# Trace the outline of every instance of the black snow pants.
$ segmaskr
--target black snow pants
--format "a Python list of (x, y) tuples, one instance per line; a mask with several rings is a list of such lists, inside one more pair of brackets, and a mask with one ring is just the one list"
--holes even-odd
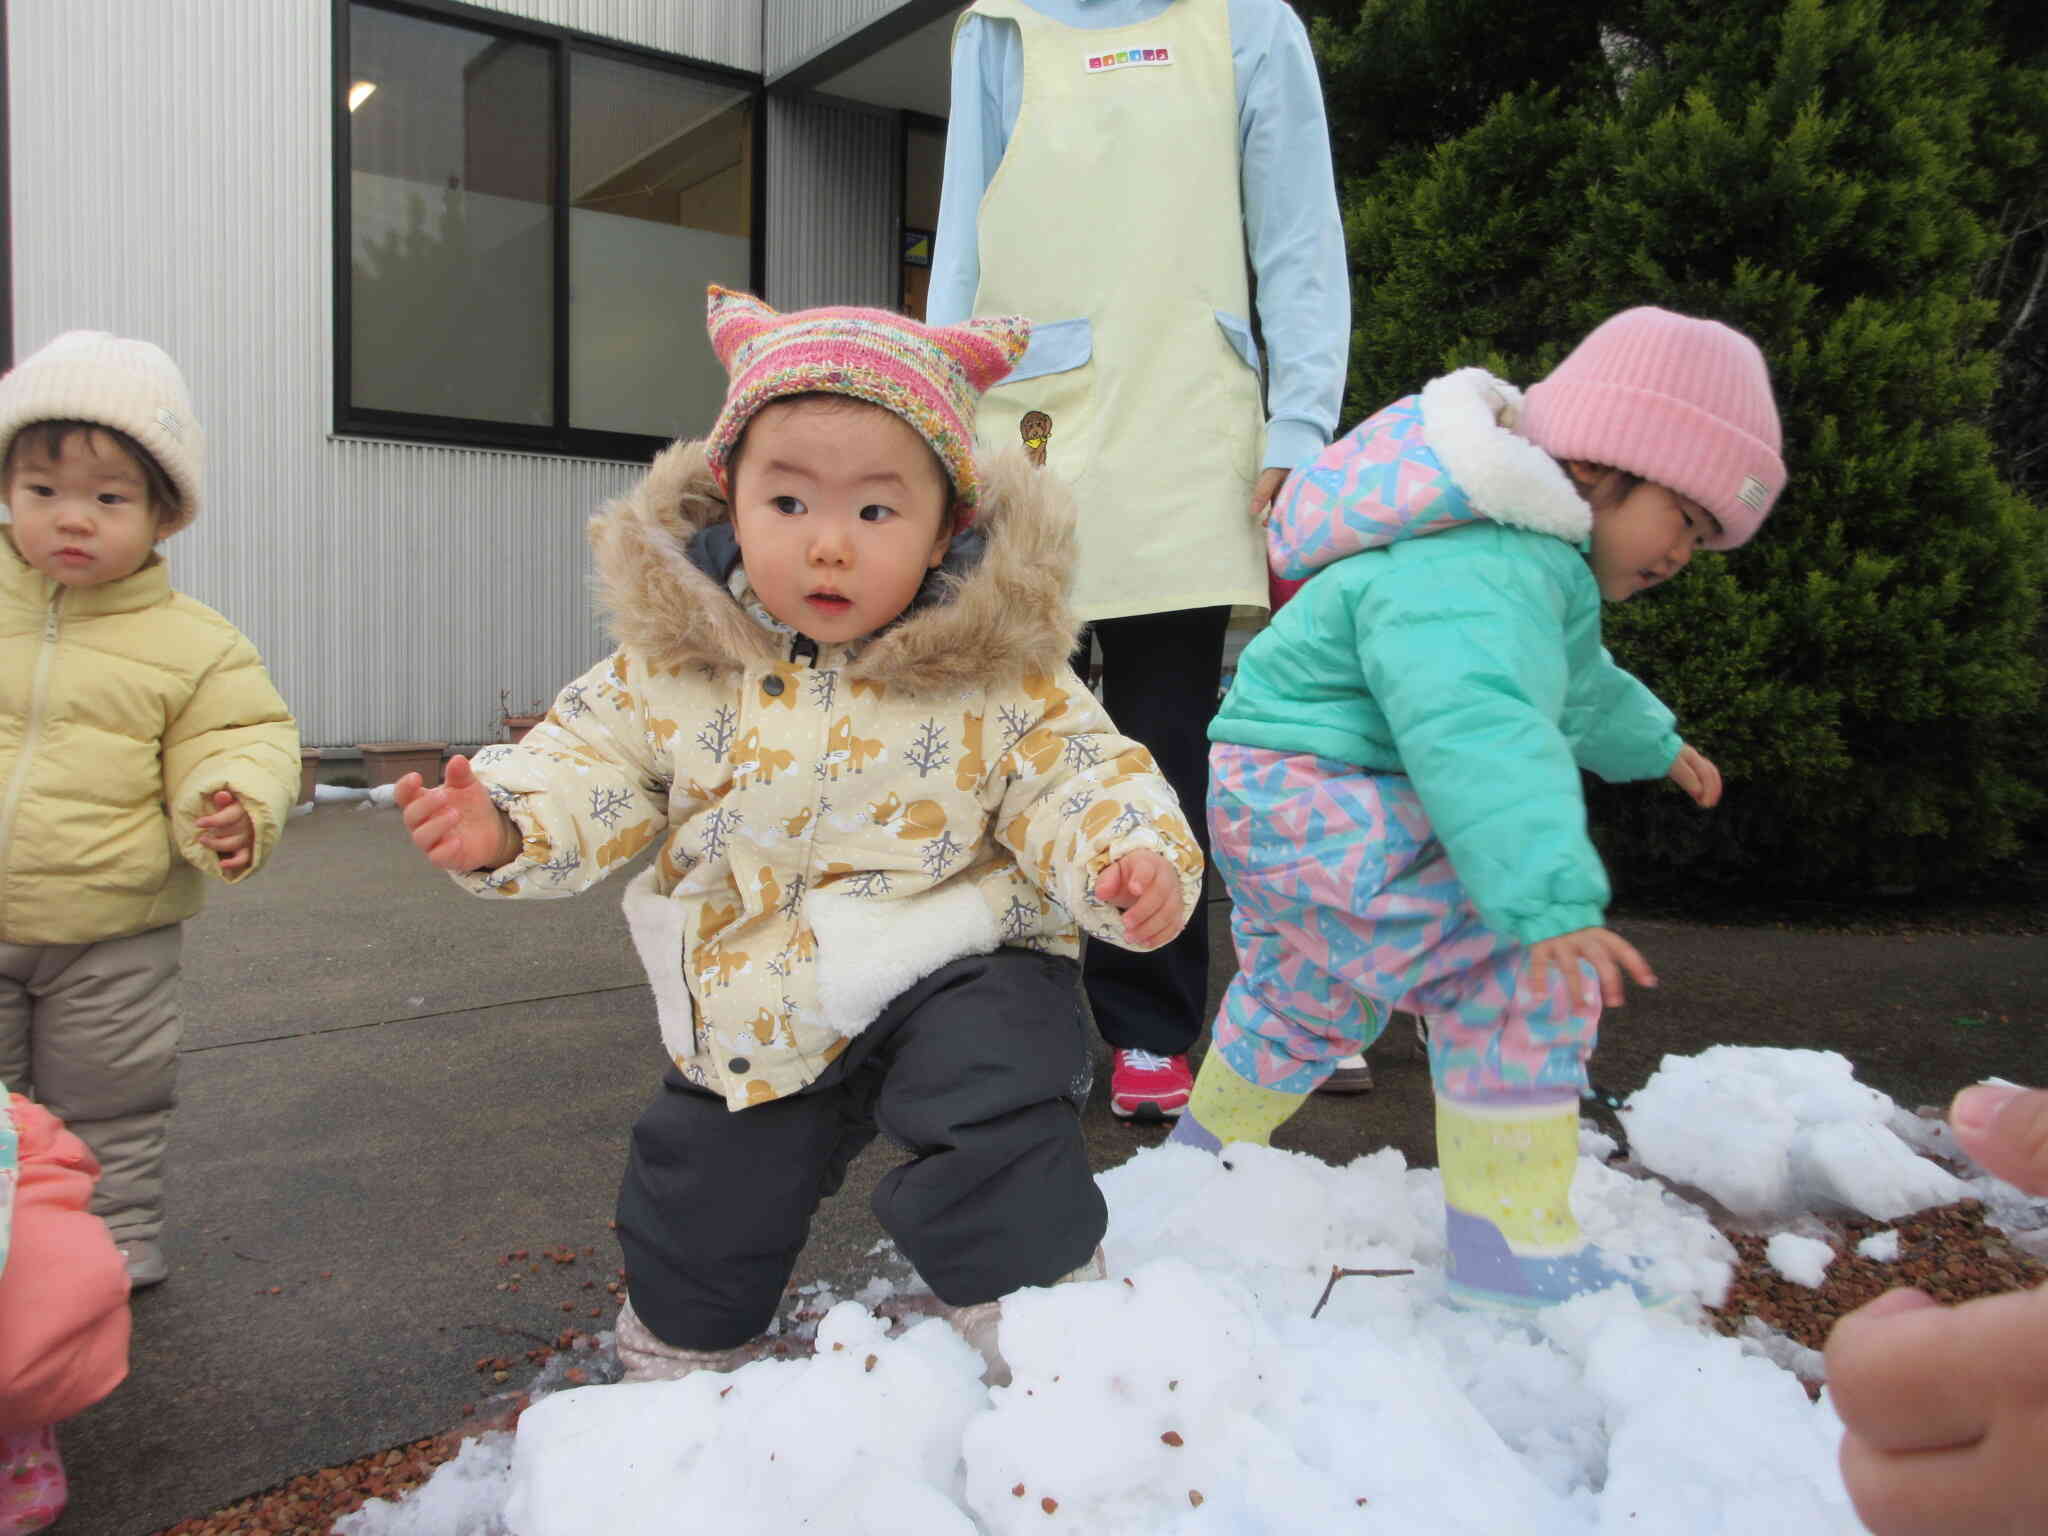
[(759, 1335), (773, 1319), (820, 1200), (838, 1190), (850, 1161), (881, 1131), (911, 1155), (882, 1179), (871, 1201), (877, 1220), (942, 1301), (960, 1306), (987, 1301), (1023, 1286), (1049, 1284), (1087, 1262), (1106, 1230), (1106, 1207), (1089, 1168), (1078, 1115), (1093, 1067), (1077, 963), (1018, 948), (948, 963), (898, 996), (813, 1083), (799, 1093), (737, 1111), (672, 1070), (635, 1126), (616, 1211), (633, 1309), (657, 1338), (682, 1349), (726, 1349)]

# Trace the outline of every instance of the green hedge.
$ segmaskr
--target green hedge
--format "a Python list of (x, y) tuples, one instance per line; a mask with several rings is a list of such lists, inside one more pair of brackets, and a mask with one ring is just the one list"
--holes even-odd
[[(1322, 4), (1315, 31), (1338, 148), (1354, 283), (1354, 332), (1347, 423), (1452, 367), (1478, 362), (1526, 384), (1608, 313), (1645, 302), (1724, 320), (1756, 338), (1770, 361), (1785, 429), (1790, 486), (1758, 540), (1733, 556), (1704, 556), (1671, 588), (1607, 611), (1611, 648), (1678, 711), (1684, 731), (1729, 777), (1724, 808), (1704, 816), (1668, 788), (1596, 789), (1595, 829), (1622, 877), (1680, 877), (1804, 891), (1967, 884), (2019, 850), (2044, 813), (2042, 590), (2048, 515), (2013, 489), (2015, 465), (2048, 425), (1996, 414), (2026, 340), (2048, 335), (2025, 302), (2036, 225), (2048, 216), (2048, 83), (2034, 11), (1977, 0), (1915, 7), (1868, 0), (1510, 7), (1495, 0), (1376, 0), (1362, 8)], [(1426, 109), (1440, 75), (1442, 110)]]

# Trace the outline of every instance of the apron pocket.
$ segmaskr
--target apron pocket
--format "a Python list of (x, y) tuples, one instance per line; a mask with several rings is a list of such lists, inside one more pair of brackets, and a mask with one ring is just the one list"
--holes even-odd
[(1232, 313), (1218, 309), (1213, 311), (1216, 323), (1240, 360), (1255, 376), (1262, 379), (1262, 369), (1248, 322)]
[(1259, 472), (1264, 446), (1263, 385), (1259, 359), (1248, 322), (1227, 310), (1208, 308), (1208, 312), (1232, 355), (1246, 372), (1224, 378), (1229, 366), (1220, 358), (1209, 366), (1216, 370), (1214, 388), (1228, 405), (1217, 417), (1217, 432), (1233, 469), (1242, 478), (1247, 494)]
[(1033, 325), (1025, 354), (999, 384), (1009, 385), (1050, 374), (1069, 371), (1084, 365), (1092, 359), (1092, 322), (1086, 317)]

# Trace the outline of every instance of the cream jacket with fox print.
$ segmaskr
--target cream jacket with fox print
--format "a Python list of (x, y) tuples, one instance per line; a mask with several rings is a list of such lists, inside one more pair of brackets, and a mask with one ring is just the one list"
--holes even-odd
[(1078, 951), (1077, 920), (1096, 941), (1123, 943), (1120, 913), (1093, 897), (1094, 878), (1111, 862), (1140, 848), (1161, 852), (1179, 870), (1184, 912), (1196, 912), (1203, 860), (1174, 795), (1144, 748), (1120, 734), (1067, 664), (1076, 630), (1065, 596), (1075, 546), (1071, 507), (1055, 482), (1011, 449), (986, 465), (978, 562), (935, 576), (903, 619), (859, 645), (817, 647), (747, 604), (743, 575), (725, 584), (691, 557), (691, 542), (727, 517), (696, 443), (676, 443), (655, 460), (642, 483), (591, 521), (598, 584), (619, 649), (565, 689), (524, 743), (479, 751), (476, 772), (525, 837), (522, 853), (505, 867), (456, 878), (481, 895), (546, 898), (580, 892), (654, 843), (660, 850), (624, 896), (629, 926), (653, 985), (666, 1049), (681, 1072), (739, 1109), (802, 1089), (906, 987), (949, 961), (1009, 944), (1070, 956)]

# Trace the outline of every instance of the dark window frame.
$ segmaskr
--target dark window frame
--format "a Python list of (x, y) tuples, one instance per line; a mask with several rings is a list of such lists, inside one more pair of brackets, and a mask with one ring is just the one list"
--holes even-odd
[[(760, 293), (765, 271), (766, 90), (760, 75), (655, 51), (450, 0), (332, 0), (331, 144), (334, 374), (333, 379), (333, 432), (340, 437), (395, 439), (469, 448), (500, 449), (645, 463), (671, 440), (664, 437), (570, 426), (569, 186), (568, 147), (570, 54), (580, 54), (638, 65), (685, 79), (744, 90), (751, 101), (750, 288)], [(553, 248), (553, 422), (544, 426), (386, 410), (356, 404), (352, 398), (353, 336), (351, 137), (347, 96), (351, 84), (350, 19), (356, 6), (469, 28), (508, 41), (541, 45), (549, 53), (551, 128), (549, 146)]]

